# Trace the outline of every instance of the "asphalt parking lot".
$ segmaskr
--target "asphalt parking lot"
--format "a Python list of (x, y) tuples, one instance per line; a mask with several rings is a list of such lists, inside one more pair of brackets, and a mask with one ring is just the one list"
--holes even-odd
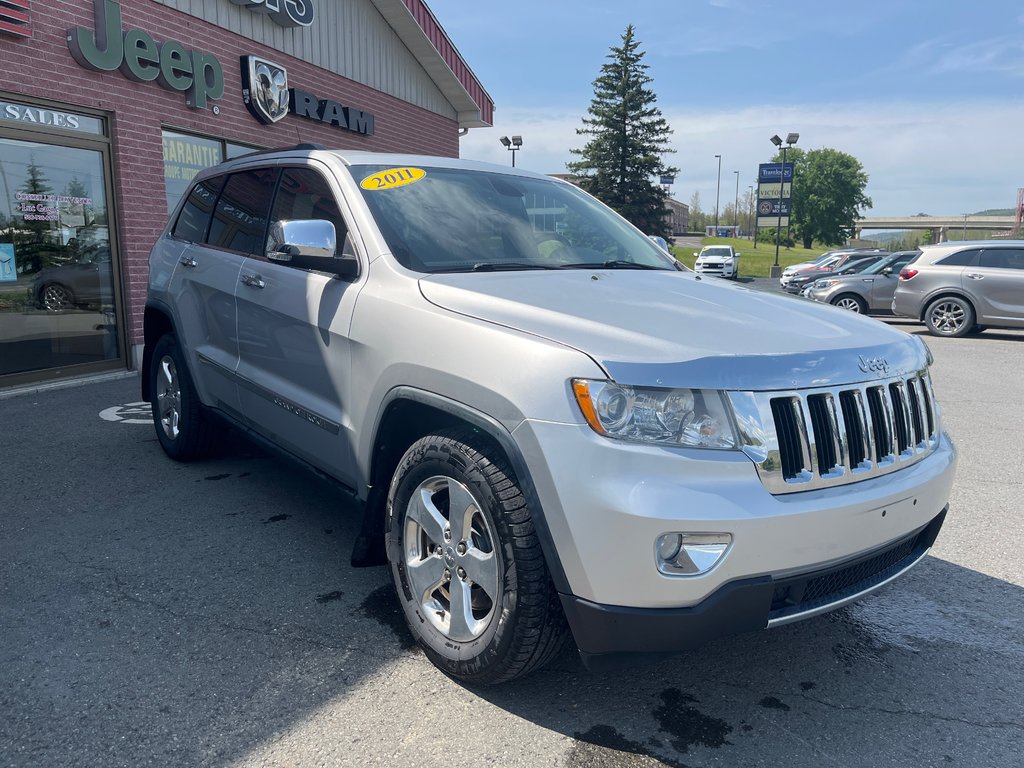
[[(410, 644), (384, 568), (353, 570), (347, 563), (357, 523), (347, 499), (328, 484), (237, 439), (223, 457), (184, 466), (164, 458), (132, 378), (0, 399), (0, 766), (549, 766), (613, 768), (668, 766), (1019, 766), (1024, 749), (1024, 393), (1024, 332), (990, 332), (964, 339), (926, 338), (935, 356), (934, 381), (947, 426), (962, 454), (950, 515), (931, 555), (908, 576), (858, 605), (795, 625), (730, 639), (670, 661), (600, 676), (587, 673), (570, 650), (544, 671), (499, 689), (471, 690), (444, 677)], [(888, 321), (914, 334), (922, 328)]]

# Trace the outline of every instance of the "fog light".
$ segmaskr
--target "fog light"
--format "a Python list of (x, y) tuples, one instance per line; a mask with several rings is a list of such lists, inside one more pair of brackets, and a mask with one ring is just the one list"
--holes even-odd
[(702, 575), (716, 566), (723, 559), (732, 541), (731, 533), (670, 533), (659, 536), (655, 545), (656, 562), (659, 571), (667, 575), (684, 576)]

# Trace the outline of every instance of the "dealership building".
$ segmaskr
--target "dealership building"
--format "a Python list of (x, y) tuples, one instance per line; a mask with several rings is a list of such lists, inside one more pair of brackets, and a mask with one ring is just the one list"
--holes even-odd
[(460, 132), (492, 124), (493, 102), (422, 0), (0, 0), (0, 316), (0, 389), (134, 368), (141, 343), (150, 249), (172, 208), (198, 170), (258, 149), (313, 143), (336, 148), (458, 156)]

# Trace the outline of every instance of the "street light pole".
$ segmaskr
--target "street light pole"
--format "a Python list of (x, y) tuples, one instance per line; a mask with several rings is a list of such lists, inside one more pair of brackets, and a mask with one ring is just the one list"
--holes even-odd
[(735, 186), (734, 215), (736, 230), (737, 237), (739, 233), (739, 220), (738, 199), (739, 177), (739, 171), (734, 169), (735, 179)]
[(754, 185), (748, 185), (749, 207), (750, 214), (748, 226), (752, 233), (753, 241), (753, 248), (757, 249), (757, 228), (755, 214), (755, 204)]
[[(778, 204), (778, 212), (776, 238), (775, 261), (770, 273), (771, 277), (777, 277), (781, 272), (779, 265), (779, 258), (781, 231), (781, 225), (783, 202), (784, 197), (786, 157), (788, 148), (797, 143), (800, 134), (791, 132), (787, 135), (786, 142), (786, 146), (782, 146), (783, 140), (777, 135), (771, 136), (771, 142), (777, 147), (782, 147), (782, 165), (780, 176), (780, 182)], [(792, 188), (793, 179), (791, 176), (791, 190)]]
[(502, 136), (499, 140), (508, 150), (512, 152), (512, 159), (511, 164), (513, 168), (516, 166), (515, 157), (516, 153), (521, 147), (523, 143), (522, 137), (517, 135), (513, 135), (510, 140), (508, 136)]
[(718, 237), (719, 213), (720, 191), (721, 163), (721, 155), (719, 154), (714, 155), (718, 160), (718, 179), (716, 193), (715, 225), (715, 231), (714, 236)]

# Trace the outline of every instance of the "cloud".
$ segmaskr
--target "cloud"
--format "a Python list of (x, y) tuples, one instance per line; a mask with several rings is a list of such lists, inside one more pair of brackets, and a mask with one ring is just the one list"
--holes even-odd
[[(673, 146), (677, 151), (668, 161), (680, 168), (672, 196), (685, 202), (698, 190), (705, 210), (713, 209), (717, 184), (717, 154), (722, 154), (721, 207), (734, 199), (736, 178), (732, 171), (739, 170), (740, 196), (755, 182), (757, 164), (769, 161), (774, 152), (769, 136), (797, 130), (801, 135), (798, 146), (804, 149), (831, 147), (851, 154), (861, 162), (870, 178), (867, 194), (874, 200), (873, 215), (913, 214), (921, 211), (938, 215), (955, 215), (988, 208), (1012, 206), (1022, 180), (1019, 170), (1024, 167), (1024, 143), (1019, 140), (1019, 126), (1024, 124), (1024, 104), (1017, 102), (960, 102), (924, 103), (848, 102), (809, 106), (758, 105), (739, 109), (696, 112), (683, 107), (661, 106), (665, 116), (674, 129)], [(502, 134), (522, 134), (525, 143), (517, 156), (517, 165), (544, 173), (563, 173), (570, 147), (582, 148), (586, 137), (575, 135), (586, 109), (586, 105), (556, 111), (520, 108), (499, 109), (495, 129), (473, 129), (461, 141), (461, 156), (507, 165), (511, 157), (497, 140)]]
[(1024, 41), (1018, 35), (991, 38), (956, 47), (951, 47), (941, 52), (932, 66), (931, 71), (938, 74), (959, 72), (978, 73), (1000, 73), (1018, 77), (1024, 77)]

